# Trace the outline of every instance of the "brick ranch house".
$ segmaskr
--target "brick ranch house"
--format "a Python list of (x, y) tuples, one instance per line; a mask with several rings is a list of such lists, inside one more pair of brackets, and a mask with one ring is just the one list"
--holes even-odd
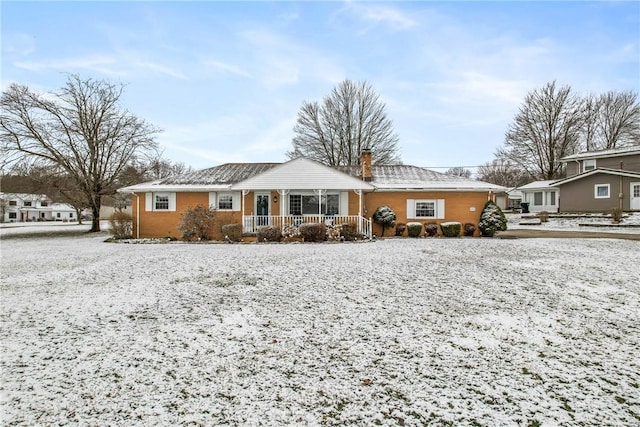
[(371, 217), (378, 206), (389, 205), (395, 212), (399, 223), (417, 221), (423, 223), (453, 221), (477, 224), (484, 204), (498, 191), (504, 191), (504, 187), (465, 178), (450, 176), (427, 169), (409, 165), (371, 166), (371, 152), (364, 149), (359, 166), (330, 167), (305, 158), (299, 158), (283, 163), (230, 163), (182, 175), (126, 187), (118, 191), (132, 194), (133, 235), (137, 238), (170, 237), (181, 238), (178, 226), (182, 212), (195, 205), (205, 205), (215, 211), (216, 226), (210, 237), (217, 240), (224, 238), (221, 231), (222, 224), (241, 223), (245, 234), (254, 234), (260, 226), (270, 225), (283, 227), (308, 222), (333, 224), (354, 223), (363, 236), (382, 235), (381, 227), (371, 221)]

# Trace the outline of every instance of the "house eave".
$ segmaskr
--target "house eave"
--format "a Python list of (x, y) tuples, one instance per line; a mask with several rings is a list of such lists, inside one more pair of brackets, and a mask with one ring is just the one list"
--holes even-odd
[(197, 192), (228, 191), (231, 189), (229, 184), (221, 185), (165, 185), (142, 184), (121, 188), (116, 191), (122, 193), (132, 193), (155, 192)]

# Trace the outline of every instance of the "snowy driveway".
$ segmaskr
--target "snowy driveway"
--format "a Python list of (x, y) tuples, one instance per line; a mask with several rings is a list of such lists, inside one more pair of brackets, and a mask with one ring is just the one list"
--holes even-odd
[(96, 236), (2, 240), (1, 301), (1, 411), (4, 425), (383, 425), (640, 425), (640, 277), (638, 241), (599, 239), (403, 239), (361, 244), (226, 245), (222, 244), (106, 244)]

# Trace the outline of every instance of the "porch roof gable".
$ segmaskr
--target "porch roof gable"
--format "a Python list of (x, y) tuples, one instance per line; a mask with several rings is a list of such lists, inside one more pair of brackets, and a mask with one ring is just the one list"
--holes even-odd
[(374, 190), (373, 186), (366, 182), (309, 159), (303, 158), (297, 158), (281, 164), (261, 173), (231, 185), (231, 190), (282, 190), (286, 189), (307, 190), (325, 189), (344, 190)]

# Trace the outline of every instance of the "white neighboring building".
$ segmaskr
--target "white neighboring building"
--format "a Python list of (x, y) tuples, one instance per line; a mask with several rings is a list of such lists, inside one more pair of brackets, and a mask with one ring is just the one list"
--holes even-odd
[(53, 221), (77, 221), (77, 215), (75, 210), (71, 205), (60, 203), (54, 203), (45, 195), (17, 193), (0, 193), (0, 204), (1, 222)]
[[(522, 194), (521, 205), (528, 202), (528, 209), (531, 213), (545, 211), (553, 213), (558, 212), (559, 206), (559, 188), (551, 185), (559, 180), (546, 180), (544, 181), (536, 181), (517, 188)], [(526, 210), (523, 205), (523, 212), (527, 211)]]

